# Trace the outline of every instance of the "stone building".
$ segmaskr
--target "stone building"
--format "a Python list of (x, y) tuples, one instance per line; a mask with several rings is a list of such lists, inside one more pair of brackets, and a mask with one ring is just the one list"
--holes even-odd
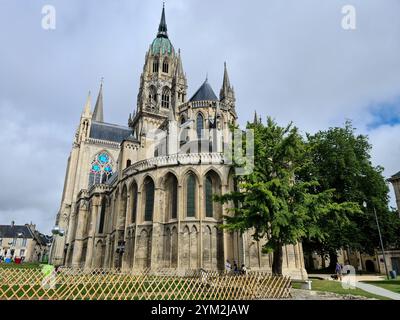
[[(356, 270), (361, 271), (384, 274), (386, 273), (384, 259), (382, 252), (382, 250), (376, 250), (374, 255), (363, 254), (359, 252), (346, 249), (342, 249), (338, 251), (338, 262), (344, 265), (347, 264), (353, 265)], [(385, 255), (388, 271), (394, 270), (398, 274), (400, 274), (400, 248), (385, 248)], [(329, 258), (327, 257), (324, 259), (314, 253), (305, 257), (305, 264), (308, 270), (312, 270), (323, 269), (329, 265)], [(390, 177), (387, 181), (391, 183), (395, 193), (397, 208), (400, 218), (400, 171)]]
[(34, 224), (17, 225), (13, 222), (9, 225), (0, 225), (0, 256), (4, 259), (9, 258), (13, 259), (18, 258), (23, 258), (25, 262), (42, 262), (46, 260), (48, 256), (49, 245), (51, 241), (51, 238), (37, 231)]
[[(224, 154), (232, 136), (229, 125), (237, 122), (235, 93), (229, 79), (225, 63), (222, 86), (218, 98), (207, 79), (188, 100), (188, 86), (180, 52), (175, 50), (168, 36), (164, 7), (157, 35), (146, 54), (138, 92), (136, 111), (128, 118), (128, 127), (105, 123), (103, 113), (103, 83), (92, 113), (89, 96), (82, 113), (68, 162), (61, 204), (55, 224), (66, 232), (64, 236), (56, 236), (52, 251), (52, 262), (57, 265), (92, 268), (121, 268), (125, 270), (151, 268), (171, 268), (181, 270), (202, 268), (215, 270), (224, 268), (225, 261), (237, 262), (239, 266), (243, 263), (252, 270), (271, 270), (272, 255), (261, 253), (261, 244), (253, 241), (250, 233), (243, 234), (223, 232), (220, 228), (227, 207), (213, 201), (213, 195), (226, 193), (234, 188), (235, 171)], [(301, 244), (284, 247), (284, 272), (299, 278), (306, 277)]]

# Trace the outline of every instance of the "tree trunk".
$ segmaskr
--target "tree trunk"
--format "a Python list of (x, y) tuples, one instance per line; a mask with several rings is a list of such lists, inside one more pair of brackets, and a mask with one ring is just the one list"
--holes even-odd
[(276, 249), (274, 250), (273, 255), (272, 273), (275, 275), (282, 275), (283, 256), (283, 250), (282, 245), (278, 245)]
[(329, 251), (329, 255), (330, 261), (329, 266), (329, 270), (335, 271), (336, 267), (336, 263), (338, 262), (338, 258), (337, 253), (336, 251)]

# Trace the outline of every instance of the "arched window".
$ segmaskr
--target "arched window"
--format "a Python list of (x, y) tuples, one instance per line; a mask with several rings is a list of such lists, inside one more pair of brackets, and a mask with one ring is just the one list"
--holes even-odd
[(164, 187), (166, 198), (165, 196), (166, 210), (166, 222), (170, 219), (175, 219), (177, 218), (178, 206), (178, 182), (176, 176), (169, 172), (165, 180)]
[(219, 220), (222, 216), (222, 207), (220, 203), (214, 201), (213, 198), (214, 195), (221, 195), (221, 181), (219, 175), (215, 171), (211, 170), (207, 174), (204, 179), (204, 197), (205, 217), (212, 217)]
[(190, 173), (187, 179), (186, 201), (186, 205), (187, 217), (195, 217), (196, 212), (195, 203), (196, 182), (196, 181), (195, 177), (193, 173)]
[(106, 205), (106, 199), (104, 196), (101, 203), (101, 209), (100, 216), (99, 227), (98, 231), (99, 233), (103, 233), (105, 217)]
[(158, 57), (155, 57), (153, 61), (153, 73), (157, 73), (159, 70), (159, 62)]
[(168, 59), (166, 59), (168, 58), (164, 59), (162, 68), (162, 72), (167, 73), (168, 73), (169, 68)]
[(161, 106), (164, 108), (169, 108), (170, 104), (170, 92), (169, 88), (164, 88), (162, 93)]
[(130, 167), (131, 165), (131, 161), (129, 158), (126, 163), (126, 167)]
[(149, 101), (150, 105), (154, 105), (154, 107), (157, 101), (157, 92), (155, 87), (153, 86), (152, 85), (149, 89)]
[(132, 192), (131, 196), (132, 206), (131, 219), (131, 223), (135, 223), (136, 221), (137, 207), (138, 197), (137, 186), (135, 182), (132, 186)]
[(211, 178), (208, 174), (205, 179), (205, 201), (206, 217), (213, 217), (213, 198), (212, 200), (213, 194), (213, 183)]
[(97, 154), (92, 162), (90, 171), (89, 176), (89, 188), (94, 185), (96, 184), (105, 183), (111, 176), (113, 172), (113, 168), (112, 161), (110, 155), (106, 152), (102, 152), (98, 154)]
[(201, 138), (202, 136), (202, 131), (204, 127), (204, 119), (202, 114), (200, 113), (198, 113), (196, 121), (196, 129), (198, 138)]
[(154, 203), (154, 184), (153, 180), (149, 177), (147, 177), (144, 183), (145, 197), (145, 205), (144, 220), (147, 221), (152, 221), (153, 217)]

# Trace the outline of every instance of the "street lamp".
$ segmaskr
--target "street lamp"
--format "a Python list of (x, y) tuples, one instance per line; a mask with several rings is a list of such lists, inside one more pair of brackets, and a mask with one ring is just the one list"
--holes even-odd
[[(380, 227), (376, 211), (375, 206), (373, 206), (373, 209), (377, 226), (378, 230), (379, 237), (380, 241), (381, 248), (383, 256), (384, 263), (386, 274), (388, 279), (390, 279), (389, 276), (388, 269), (386, 261), (385, 253), (383, 243), (382, 237), (380, 229)], [(363, 205), (366, 209), (367, 208), (367, 204), (365, 200), (363, 203)]]

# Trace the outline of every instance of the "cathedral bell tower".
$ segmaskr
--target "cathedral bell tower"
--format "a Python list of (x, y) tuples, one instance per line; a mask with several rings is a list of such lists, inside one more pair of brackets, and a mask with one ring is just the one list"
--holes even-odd
[(137, 101), (137, 108), (133, 116), (129, 120), (129, 126), (133, 128), (134, 134), (139, 141), (149, 130), (158, 128), (161, 123), (170, 116), (170, 109), (176, 115), (178, 106), (186, 101), (187, 81), (184, 73), (180, 53), (180, 49), (176, 52), (168, 36), (165, 14), (165, 7), (163, 7), (157, 35), (146, 54), (144, 67), (140, 79), (140, 86)]

